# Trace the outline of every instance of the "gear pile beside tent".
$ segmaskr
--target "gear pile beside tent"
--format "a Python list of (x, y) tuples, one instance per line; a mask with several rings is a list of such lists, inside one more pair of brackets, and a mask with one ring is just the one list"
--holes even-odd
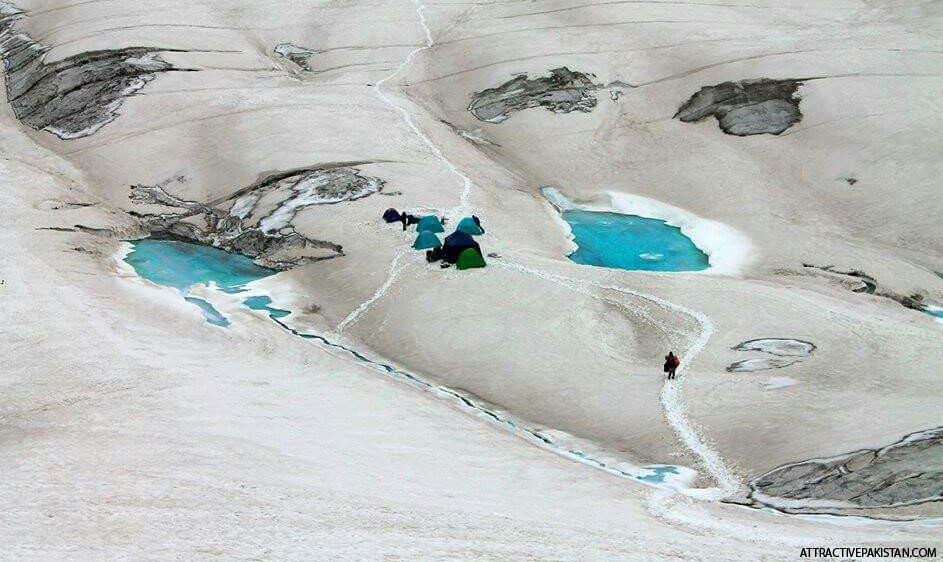
[[(382, 218), (386, 223), (402, 222), (405, 231), (407, 222), (416, 225), (417, 236), (412, 246), (414, 250), (426, 250), (426, 257), (429, 262), (443, 261), (443, 268), (454, 264), (460, 270), (485, 267), (486, 265), (480, 246), (473, 237), (483, 235), (484, 231), (478, 216), (463, 217), (458, 223), (454, 232), (445, 237), (444, 242), (439, 239), (438, 233), (444, 233), (446, 219), (430, 215), (415, 217), (405, 212), (401, 213), (391, 207), (383, 213)], [(410, 220), (403, 220), (407, 216)]]

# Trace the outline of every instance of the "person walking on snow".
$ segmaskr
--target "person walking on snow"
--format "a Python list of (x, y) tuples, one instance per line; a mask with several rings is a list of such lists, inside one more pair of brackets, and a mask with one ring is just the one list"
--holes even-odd
[(665, 357), (664, 372), (668, 373), (668, 379), (671, 380), (676, 378), (676, 371), (680, 364), (680, 359), (671, 352)]

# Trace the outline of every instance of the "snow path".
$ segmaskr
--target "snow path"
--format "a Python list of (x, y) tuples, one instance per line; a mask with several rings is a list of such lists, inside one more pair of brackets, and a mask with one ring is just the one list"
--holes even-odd
[[(425, 7), (420, 0), (414, 0), (419, 23), (425, 36), (425, 43), (409, 52), (402, 62), (392, 73), (376, 82), (373, 87), (377, 95), (382, 101), (401, 114), (404, 122), (432, 153), (434, 157), (452, 173), (462, 180), (463, 186), (458, 205), (449, 211), (449, 215), (453, 217), (466, 214), (469, 210), (469, 197), (474, 184), (472, 180), (450, 161), (417, 124), (411, 112), (385, 93), (382, 86), (399, 75), (410, 65), (417, 54), (432, 47), (434, 43), (430, 29), (427, 24), (424, 11)], [(390, 267), (388, 277), (374, 295), (355, 309), (337, 325), (336, 330), (340, 332), (353, 323), (377, 301), (385, 295), (394, 282), (399, 272), (398, 263), (407, 250), (401, 249), (395, 256)]]
[[(707, 470), (719, 485), (721, 493), (713, 499), (719, 500), (742, 491), (741, 480), (732, 473), (717, 452), (708, 444), (699, 427), (692, 424), (685, 414), (682, 393), (683, 376), (679, 376), (675, 381), (664, 385), (661, 394), (661, 401), (667, 418), (672, 428), (688, 449), (699, 457)], [(658, 305), (693, 318), (701, 327), (700, 333), (682, 356), (684, 360), (678, 371), (678, 375), (683, 375), (693, 360), (706, 346), (715, 331), (713, 323), (708, 316), (700, 312), (656, 296), (614, 286), (606, 285), (599, 288), (625, 293), (653, 302)]]
[[(718, 499), (737, 493), (741, 488), (739, 481), (728, 469), (718, 453), (707, 444), (700, 431), (686, 417), (681, 393), (682, 377), (673, 382), (665, 384), (661, 394), (661, 401), (670, 426), (689, 450), (698, 457), (720, 488), (712, 499)], [(450, 214), (465, 214), (469, 206), (469, 197), (474, 182), (446, 157), (439, 148), (421, 129), (416, 122), (412, 113), (385, 93), (382, 86), (402, 73), (420, 52), (430, 49), (435, 44), (425, 17), (425, 7), (420, 0), (413, 0), (418, 18), (425, 36), (425, 44), (410, 51), (399, 66), (389, 75), (376, 82), (373, 88), (380, 99), (401, 114), (404, 122), (426, 146), (440, 163), (463, 181), (463, 187), (458, 206), (452, 209)], [(655, 296), (614, 286), (605, 286), (590, 284), (600, 289), (611, 290), (647, 300), (657, 305), (693, 318), (701, 327), (700, 333), (685, 353), (685, 362), (679, 369), (679, 374), (683, 375), (687, 367), (704, 348), (714, 332), (713, 322), (704, 314)], [(398, 263), (406, 250), (399, 250), (391, 263), (388, 277), (374, 295), (359, 306), (337, 325), (337, 330), (341, 331), (354, 322), (378, 300), (386, 294), (398, 276)], [(582, 282), (508, 262), (497, 263), (559, 283), (562, 279), (568, 282), (562, 284), (573, 290), (572, 284), (579, 286)], [(601, 298), (588, 291), (581, 291), (595, 298)], [(653, 325), (657, 325), (653, 318), (647, 317)]]
[(463, 189), (460, 196), (459, 205), (450, 211), (450, 215), (465, 214), (469, 207), (469, 199), (473, 184), (472, 180), (448, 159), (444, 155), (438, 147), (421, 129), (416, 122), (411, 112), (397, 103), (383, 91), (382, 85), (396, 77), (411, 64), (416, 55), (421, 52), (430, 49), (434, 44), (431, 31), (427, 24), (425, 16), (425, 7), (420, 0), (414, 0), (419, 21), (425, 36), (425, 44), (412, 50), (394, 72), (375, 83), (373, 88), (377, 95), (387, 104), (401, 114), (405, 123), (413, 132), (427, 147), (442, 165), (463, 181)]
[(378, 300), (387, 294), (388, 291), (392, 286), (402, 269), (399, 265), (400, 260), (408, 250), (404, 247), (396, 253), (390, 264), (387, 278), (374, 295), (362, 303), (338, 324), (335, 329), (337, 332), (341, 332), (349, 325), (354, 322)]
[[(690, 422), (685, 414), (681, 390), (683, 376), (672, 383), (665, 383), (661, 395), (661, 402), (670, 426), (686, 447), (700, 459), (704, 467), (716, 482), (720, 488), (702, 499), (718, 500), (735, 494), (742, 490), (741, 482), (727, 467), (717, 452), (708, 445), (700, 430)], [(590, 295), (597, 299), (606, 300), (581, 287), (587, 285), (603, 290), (610, 290), (644, 299), (664, 308), (689, 316), (697, 322), (700, 327), (700, 332), (682, 356), (685, 360), (679, 370), (679, 374), (683, 375), (696, 356), (704, 349), (714, 332), (713, 322), (702, 313), (653, 295), (613, 285), (603, 285), (550, 273), (512, 262), (494, 260), (501, 266), (527, 273), (569, 288), (580, 287), (579, 292)]]

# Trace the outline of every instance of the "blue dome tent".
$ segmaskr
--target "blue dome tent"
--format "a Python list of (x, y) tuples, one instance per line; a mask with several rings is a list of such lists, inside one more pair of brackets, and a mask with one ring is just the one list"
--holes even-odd
[(397, 210), (393, 208), (388, 208), (381, 217), (386, 221), (384, 222), (390, 223), (397, 222), (401, 220), (401, 215)]
[(481, 255), (481, 249), (477, 242), (469, 234), (460, 231), (456, 231), (445, 238), (443, 246), (443, 260), (449, 263), (456, 263), (463, 250), (469, 248), (474, 248)]

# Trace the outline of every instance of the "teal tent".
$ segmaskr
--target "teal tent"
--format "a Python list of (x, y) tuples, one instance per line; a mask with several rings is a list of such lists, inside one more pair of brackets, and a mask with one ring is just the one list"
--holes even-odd
[(475, 236), (483, 234), (483, 231), (477, 222), (471, 217), (466, 217), (460, 220), (456, 228), (457, 231), (465, 232), (467, 234)]
[(428, 231), (420, 231), (412, 247), (413, 249), (422, 250), (441, 247), (441, 243), (438, 237), (435, 233)]
[(421, 218), (417, 226), (417, 232), (421, 232), (426, 231), (436, 233), (444, 232), (443, 226), (438, 217), (432, 215), (428, 215)]

